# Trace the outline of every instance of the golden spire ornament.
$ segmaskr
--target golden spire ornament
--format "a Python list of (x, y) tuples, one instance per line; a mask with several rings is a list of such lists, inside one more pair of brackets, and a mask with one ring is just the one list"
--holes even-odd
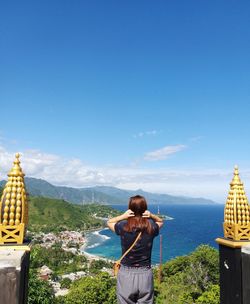
[(244, 186), (239, 176), (239, 171), (236, 165), (234, 171), (234, 176), (230, 184), (230, 188), (224, 211), (224, 225), (223, 223), (224, 231), (224, 237), (233, 240), (237, 241), (246, 240), (250, 240), (250, 206), (247, 198), (245, 193)]
[(15, 159), (14, 164), (8, 175), (8, 180), (3, 191), (0, 203), (0, 244), (13, 243), (22, 244), (27, 226), (28, 222), (28, 208), (26, 191), (24, 181), (24, 174), (20, 165), (20, 155), (18, 152)]

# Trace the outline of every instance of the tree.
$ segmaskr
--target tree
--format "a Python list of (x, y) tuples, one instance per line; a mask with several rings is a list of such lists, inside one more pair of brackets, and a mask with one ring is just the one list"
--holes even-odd
[(65, 300), (65, 304), (116, 304), (117, 302), (116, 298), (115, 285), (115, 279), (111, 278), (108, 273), (100, 273), (99, 275), (92, 277), (85, 277), (73, 283), (70, 289), (70, 292), (66, 295)]
[(163, 265), (162, 272), (163, 278), (166, 277), (168, 277), (174, 275), (179, 272), (186, 270), (190, 263), (189, 258), (190, 260), (189, 256), (180, 256), (171, 260), (164, 264)]
[(54, 304), (55, 297), (54, 296), (52, 288), (47, 281), (42, 280), (38, 278), (37, 273), (36, 271), (30, 271), (29, 277), (28, 298), (28, 304)]
[(65, 297), (63, 296), (59, 296), (55, 298), (55, 304), (65, 304)]
[(100, 259), (98, 260), (93, 260), (90, 265), (89, 268), (90, 273), (94, 273), (92, 274), (99, 273), (103, 268), (104, 267), (109, 268), (109, 269), (113, 267), (113, 263), (105, 260)]
[(58, 244), (54, 244), (56, 245), (50, 248), (45, 248), (39, 245), (34, 245), (31, 252), (30, 268), (37, 268), (42, 267), (44, 264), (54, 271), (54, 275), (73, 272), (87, 269), (87, 258), (81, 255), (76, 255), (70, 252), (64, 251)]
[(217, 250), (207, 245), (201, 245), (190, 255), (189, 266), (187, 273), (187, 283), (190, 285), (196, 285), (197, 289), (202, 291), (202, 292), (206, 291), (210, 284), (218, 284), (219, 278), (219, 258)]
[(211, 285), (209, 289), (200, 296), (195, 303), (198, 304), (219, 304), (220, 302), (220, 290), (219, 285)]
[[(155, 289), (156, 304), (194, 304), (198, 299), (204, 301), (205, 298), (212, 299), (216, 302), (204, 302), (206, 304), (217, 304), (218, 298), (214, 289), (210, 290), (211, 286), (219, 284), (219, 259), (217, 250), (207, 245), (201, 245), (193, 252), (187, 256), (178, 257), (168, 262), (163, 265), (163, 282), (159, 285), (156, 280)], [(203, 302), (196, 302), (200, 304)]]
[(69, 289), (71, 285), (72, 281), (68, 278), (64, 278), (60, 281), (61, 287), (61, 288), (65, 288)]

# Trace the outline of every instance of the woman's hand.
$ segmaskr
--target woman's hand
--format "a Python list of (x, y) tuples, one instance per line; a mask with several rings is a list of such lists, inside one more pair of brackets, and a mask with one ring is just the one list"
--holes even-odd
[(135, 216), (133, 211), (129, 209), (125, 212), (124, 213), (123, 215), (122, 213), (122, 217), (125, 221), (126, 220), (130, 217), (131, 217)]
[(151, 218), (151, 212), (148, 210), (146, 210), (142, 215), (142, 217), (147, 218)]
[(125, 220), (126, 220), (131, 217), (135, 216), (133, 211), (129, 209), (130, 210), (128, 210), (121, 215), (117, 216), (112, 218), (107, 221), (107, 225), (114, 233), (115, 231), (115, 224), (120, 221)]
[(142, 217), (146, 218), (150, 218), (154, 220), (155, 222), (159, 227), (160, 229), (163, 225), (163, 219), (158, 216), (151, 213), (150, 211), (146, 210), (142, 215)]

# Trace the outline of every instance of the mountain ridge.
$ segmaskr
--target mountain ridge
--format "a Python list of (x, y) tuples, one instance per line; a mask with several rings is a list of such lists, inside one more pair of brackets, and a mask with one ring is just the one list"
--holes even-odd
[[(91, 202), (110, 204), (116, 205), (117, 204), (127, 204), (129, 197), (138, 194), (145, 196), (148, 201), (152, 204), (174, 204), (178, 205), (185, 204), (215, 204), (217, 203), (209, 199), (203, 198), (196, 198), (180, 196), (175, 196), (167, 194), (159, 194), (155, 193), (147, 192), (141, 189), (135, 190), (126, 190), (114, 187), (106, 186), (97, 186), (85, 188), (78, 188), (63, 186), (56, 186), (46, 181), (46, 180), (29, 177), (25, 177), (25, 182), (27, 189), (28, 193), (33, 196), (39, 196), (58, 199), (62, 199), (69, 202), (79, 204), (85, 204)], [(5, 185), (6, 181), (0, 181), (0, 187)]]

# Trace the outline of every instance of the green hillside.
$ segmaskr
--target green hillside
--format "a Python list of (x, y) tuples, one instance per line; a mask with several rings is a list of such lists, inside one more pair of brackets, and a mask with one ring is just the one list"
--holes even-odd
[(218, 304), (220, 303), (219, 294), (219, 255), (217, 250), (207, 245), (200, 245), (196, 250), (185, 256), (179, 256), (163, 264), (162, 269), (161, 283), (157, 280), (155, 280), (155, 288), (156, 304)]
[(101, 227), (104, 225), (104, 221), (95, 217), (94, 215), (101, 217), (105, 217), (117, 215), (119, 212), (107, 206), (96, 204), (87, 204), (83, 206), (75, 205), (67, 202), (63, 200), (52, 199), (43, 197), (31, 197), (29, 203), (29, 221), (28, 230), (33, 231), (41, 231), (48, 232), (66, 230), (83, 230)]

